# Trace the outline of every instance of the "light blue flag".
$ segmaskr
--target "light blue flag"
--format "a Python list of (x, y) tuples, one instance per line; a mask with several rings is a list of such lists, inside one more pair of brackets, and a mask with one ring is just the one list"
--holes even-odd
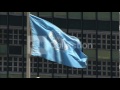
[(81, 51), (82, 47), (81, 43), (78, 38), (77, 38), (73, 36), (68, 35), (65, 33), (59, 28), (53, 24), (43, 19), (38, 17), (31, 14), (30, 15), (30, 21), (32, 36), (32, 48), (31, 55), (34, 56), (39, 56), (51, 61), (71, 67), (78, 68), (86, 68), (87, 64), (87, 56)]

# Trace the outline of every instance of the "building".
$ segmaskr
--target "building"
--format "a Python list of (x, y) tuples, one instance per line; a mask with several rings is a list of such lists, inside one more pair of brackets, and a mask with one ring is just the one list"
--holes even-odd
[[(92, 78), (96, 77), (96, 75), (101, 78), (107, 78), (111, 77), (111, 73), (112, 71), (112, 76), (116, 78), (119, 77), (119, 48), (119, 13), (117, 12), (97, 12), (99, 13), (93, 12), (42, 12), (31, 12), (31, 13), (47, 20), (53, 23), (59, 27), (66, 33), (68, 29), (68, 34), (78, 37), (81, 40), (85, 47), (83, 50), (88, 56), (89, 57), (88, 62), (88, 67), (82, 71), (81, 69), (69, 68), (69, 77), (79, 78), (84, 77), (88, 78), (92, 77)], [(9, 69), (9, 77), (22, 77), (22, 71), (23, 69), (25, 74), (26, 70), (26, 57), (23, 62), (23, 56), (25, 57), (26, 55), (26, 13), (20, 12), (9, 12), (9, 23), (6, 21), (8, 21), (7, 16), (7, 12), (0, 12), (0, 77), (6, 77), (7, 69), (8, 67)], [(52, 69), (53, 63), (38, 57), (31, 57), (31, 71), (32, 77), (36, 77), (38, 69), (37, 67), (38, 65), (37, 63), (39, 59), (39, 73), (40, 77), (52, 77), (53, 73), (52, 74)], [(62, 78), (67, 77), (67, 67), (59, 64), (54, 63), (54, 77), (57, 77)], [(7, 42), (8, 44), (7, 35), (7, 29), (9, 25), (9, 68), (7, 65)], [(97, 39), (98, 61), (98, 65), (96, 65), (96, 41)], [(98, 29), (98, 34), (96, 40), (96, 29)], [(111, 29), (112, 31), (112, 45), (111, 42)], [(112, 46), (112, 50), (111, 52), (111, 44)], [(112, 51), (112, 57), (110, 54)], [(24, 30), (24, 36), (23, 33), (23, 28)], [(112, 58), (112, 64), (111, 62), (111, 58)], [(96, 70), (96, 66), (97, 68), (97, 73)], [(24, 18), (22, 17), (24, 14)], [(23, 41), (24, 38), (24, 43)], [(23, 65), (24, 62), (24, 66)]]

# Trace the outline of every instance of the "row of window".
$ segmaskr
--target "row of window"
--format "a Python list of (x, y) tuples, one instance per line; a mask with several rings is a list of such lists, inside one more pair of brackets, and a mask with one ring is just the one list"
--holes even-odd
[[(95, 20), (96, 18), (96, 12), (83, 12), (83, 19), (88, 20)], [(98, 20), (110, 20), (110, 12), (98, 12)], [(81, 19), (82, 17), (81, 16), (81, 12), (68, 12), (68, 18), (73, 19)], [(38, 15), (38, 13), (39, 13), (39, 16), (42, 17), (52, 17), (52, 12), (36, 12), (31, 12), (31, 14)], [(54, 16), (55, 17), (62, 18), (66, 18), (67, 17), (67, 13), (65, 12), (53, 12)], [(119, 19), (119, 12), (112, 12), (112, 20), (114, 21), (118, 21)], [(10, 15), (22, 15), (22, 12), (9, 12)], [(0, 12), (0, 14), (7, 14), (7, 12)], [(26, 11), (24, 14), (26, 15)]]
[[(88, 72), (84, 71), (83, 70), (83, 74), (86, 75), (97, 75), (95, 74), (101, 75), (110, 76), (111, 75), (110, 71), (108, 72), (104, 71), (102, 72), (98, 71), (96, 74), (96, 71), (86, 71)], [(21, 72), (24, 70), (21, 68), (13, 67), (15, 68), (9, 67), (9, 71), (12, 72), (10, 71), (15, 72)], [(54, 69), (54, 73), (63, 74), (67, 74), (67, 70), (63, 70), (59, 69), (60, 70)], [(52, 69), (47, 70), (49, 69), (39, 69), (39, 73), (52, 73)], [(71, 74), (76, 74), (80, 75), (82, 73), (81, 70), (77, 71), (78, 70), (72, 70), (74, 71), (69, 70), (68, 73)], [(31, 67), (31, 72), (33, 73), (37, 73), (38, 71), (38, 69), (36, 68), (32, 69)], [(112, 72), (112, 76), (119, 76), (119, 73), (118, 72), (116, 73), (117, 72)], [(8, 70), (7, 69), (5, 66), (3, 69), (4, 72)], [(0, 66), (0, 71), (2, 71), (2, 69)], [(24, 68), (25, 73), (26, 71), (26, 69)]]

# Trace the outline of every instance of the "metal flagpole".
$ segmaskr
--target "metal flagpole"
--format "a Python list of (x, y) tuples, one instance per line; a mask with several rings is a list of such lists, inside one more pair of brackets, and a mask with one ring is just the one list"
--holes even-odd
[(30, 23), (29, 16), (30, 12), (27, 12), (27, 52), (26, 56), (27, 54), (26, 59), (26, 78), (30, 78), (30, 69), (31, 71), (30, 66)]

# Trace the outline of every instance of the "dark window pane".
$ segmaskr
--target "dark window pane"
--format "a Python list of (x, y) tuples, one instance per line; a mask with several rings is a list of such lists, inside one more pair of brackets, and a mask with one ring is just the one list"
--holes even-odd
[(62, 68), (62, 64), (59, 64), (59, 68)]
[(96, 43), (96, 40), (93, 40), (93, 43)]
[(91, 38), (91, 34), (88, 34), (88, 38)]
[(8, 65), (7, 64), (7, 62), (4, 62), (4, 66)]
[(77, 70), (73, 70), (73, 74), (77, 74)]
[(14, 67), (14, 71), (16, 72), (17, 71), (17, 67)]
[(14, 66), (17, 66), (17, 62), (14, 62)]
[(47, 67), (47, 64), (44, 64), (44, 67)]
[(59, 73), (62, 73), (62, 70), (59, 70)]
[(2, 62), (0, 62), (0, 65), (2, 65)]
[(63, 70), (63, 73), (66, 74), (66, 70)]
[(91, 71), (88, 71), (88, 75), (91, 75)]
[(106, 72), (103, 72), (103, 75), (106, 75)]
[(18, 39), (18, 36), (16, 35), (14, 35), (14, 39)]
[(101, 36), (104, 38), (106, 38), (106, 35)]
[(96, 35), (93, 35), (93, 38), (96, 38)]
[(106, 70), (106, 67), (103, 67), (103, 70)]
[(9, 54), (21, 55), (22, 51), (22, 50), (21, 46), (9, 46)]
[(9, 62), (9, 66), (12, 66), (12, 62)]
[(14, 30), (14, 34), (18, 34), (18, 30)]
[(49, 69), (49, 73), (52, 73), (52, 69)]
[(107, 35), (107, 38), (110, 39), (110, 35)]
[(78, 74), (81, 74), (81, 71), (78, 71)]
[(44, 73), (47, 73), (47, 69), (44, 69)]
[(106, 40), (103, 40), (104, 45), (106, 42)]
[(22, 66), (22, 63), (19, 63), (19, 66)]
[(88, 66), (88, 69), (91, 69), (91, 66)]
[(78, 37), (81, 37), (81, 34), (78, 34)]
[(96, 66), (93, 66), (93, 70), (96, 70)]
[(91, 61), (88, 61), (88, 64), (91, 64)]
[(54, 69), (54, 73), (57, 73), (57, 69)]

